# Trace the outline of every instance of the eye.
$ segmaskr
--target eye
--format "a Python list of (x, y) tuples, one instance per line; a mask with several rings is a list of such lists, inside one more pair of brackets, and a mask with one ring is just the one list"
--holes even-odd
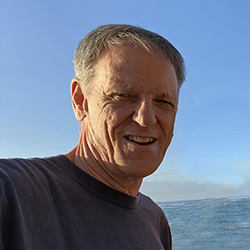
[(157, 99), (156, 102), (163, 104), (168, 104), (172, 105), (170, 102), (164, 99)]
[(160, 108), (167, 109), (175, 109), (175, 105), (171, 102), (165, 99), (160, 99), (162, 98), (158, 99), (155, 100), (157, 104)]
[(130, 96), (126, 93), (122, 93), (118, 92), (120, 93), (113, 93), (112, 95), (112, 99), (119, 101), (119, 100), (123, 100), (129, 97)]
[(164, 99), (158, 99), (157, 102), (162, 103), (170, 103)]
[(115, 94), (117, 97), (121, 97), (124, 98), (128, 97), (128, 94), (124, 93), (117, 93)]
[(107, 95), (104, 94), (104, 96), (105, 100), (110, 101), (116, 103), (129, 103), (134, 102), (138, 99), (138, 95), (132, 92), (114, 92), (112, 93), (111, 93)]

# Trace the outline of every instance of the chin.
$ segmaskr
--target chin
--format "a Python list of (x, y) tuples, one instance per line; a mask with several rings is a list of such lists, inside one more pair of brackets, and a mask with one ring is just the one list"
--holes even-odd
[(125, 171), (128, 177), (130, 174), (131, 178), (133, 176), (140, 178), (143, 178), (148, 176), (152, 174), (157, 170), (159, 166), (158, 164), (153, 167), (153, 165), (148, 163), (149, 162), (137, 162), (133, 161), (133, 163), (128, 163), (122, 166), (120, 166), (124, 172), (125, 174)]

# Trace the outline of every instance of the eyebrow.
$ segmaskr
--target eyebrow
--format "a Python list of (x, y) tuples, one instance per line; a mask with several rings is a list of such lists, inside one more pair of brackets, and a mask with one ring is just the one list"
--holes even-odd
[[(107, 89), (106, 89), (102, 91), (107, 94), (109, 93), (120, 92), (124, 92), (138, 94), (143, 92), (135, 90), (136, 86), (132, 82), (131, 84), (130, 79), (126, 79), (126, 77), (122, 77), (118, 75), (115, 75), (109, 79), (109, 85)], [(156, 88), (154, 96), (158, 98), (164, 98), (172, 100), (177, 99), (177, 102), (175, 103), (178, 103), (178, 92), (176, 93), (172, 93), (169, 89), (165, 89), (157, 90)]]
[(175, 94), (173, 94), (168, 90), (164, 90), (164, 93), (158, 94), (157, 92), (156, 96), (158, 97), (165, 98), (175, 98)]
[(109, 85), (107, 89), (106, 87), (106, 91), (103, 91), (107, 93), (116, 91), (121, 92), (132, 92), (136, 93), (136, 91), (134, 91), (134, 87), (128, 86), (132, 84), (128, 83), (127, 84), (124, 80), (124, 79), (121, 78), (121, 80), (117, 79), (112, 79), (109, 81)]

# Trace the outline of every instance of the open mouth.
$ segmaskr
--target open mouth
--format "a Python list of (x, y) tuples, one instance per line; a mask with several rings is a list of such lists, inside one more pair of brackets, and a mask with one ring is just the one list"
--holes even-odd
[(134, 142), (141, 145), (148, 145), (152, 144), (155, 140), (154, 138), (150, 137), (143, 137), (133, 136), (129, 135), (131, 136), (126, 136), (126, 139), (130, 141)]

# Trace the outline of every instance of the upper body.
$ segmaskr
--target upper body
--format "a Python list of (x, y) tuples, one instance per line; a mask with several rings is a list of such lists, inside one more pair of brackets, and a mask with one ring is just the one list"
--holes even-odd
[[(105, 25), (91, 32), (83, 40), (77, 48), (74, 59), (76, 76), (71, 83), (72, 104), (76, 118), (81, 122), (81, 131), (78, 145), (65, 156), (85, 173), (106, 186), (133, 199), (138, 197), (139, 189), (144, 177), (153, 173), (159, 166), (172, 140), (174, 125), (178, 104), (178, 96), (180, 87), (185, 78), (184, 62), (178, 51), (165, 39), (154, 33), (130, 25)], [(170, 247), (169, 231), (168, 226), (163, 226), (166, 230), (166, 238)], [(144, 209), (151, 214), (146, 201)], [(133, 224), (131, 230), (142, 230)], [(114, 233), (118, 225), (114, 224)], [(127, 217), (125, 212), (123, 220)], [(167, 225), (166, 220), (163, 224)], [(158, 235), (159, 239), (163, 236)]]
[(164, 214), (160, 208), (147, 197), (140, 193), (135, 197), (130, 196), (113, 189), (91, 177), (64, 156), (60, 156), (41, 159), (20, 159), (0, 160), (0, 212), (0, 249), (7, 250), (76, 250), (84, 249), (91, 250), (101, 249), (106, 250), (125, 250), (129, 249), (146, 250), (171, 249), (171, 238), (169, 225)]

